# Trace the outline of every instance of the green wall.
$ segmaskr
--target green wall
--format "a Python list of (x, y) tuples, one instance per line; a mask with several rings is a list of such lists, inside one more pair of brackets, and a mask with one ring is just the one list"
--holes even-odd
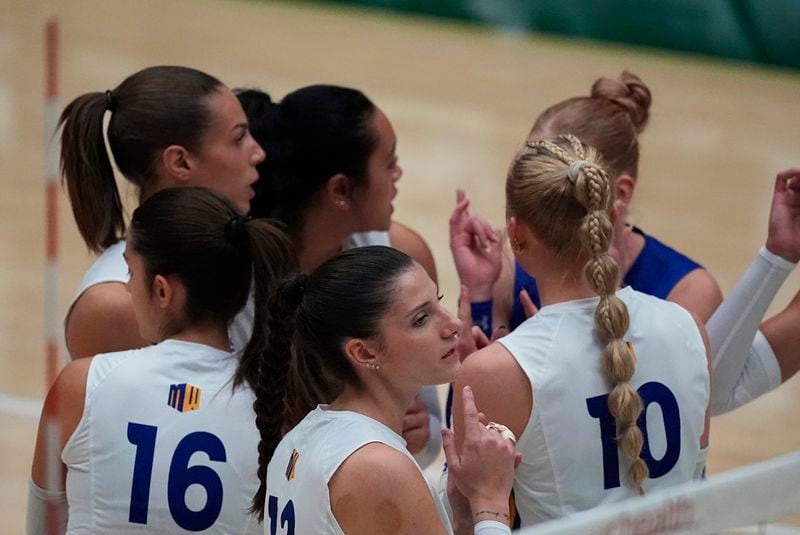
[(513, 29), (549, 33), (627, 43), (699, 53), (754, 62), (800, 68), (800, 0), (317, 0), (321, 2), (363, 6), (470, 21)]

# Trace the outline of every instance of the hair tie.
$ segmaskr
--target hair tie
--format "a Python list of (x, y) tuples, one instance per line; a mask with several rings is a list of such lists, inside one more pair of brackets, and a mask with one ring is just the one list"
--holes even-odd
[(225, 226), (225, 236), (231, 243), (238, 247), (244, 242), (246, 237), (245, 228), (245, 224), (253, 218), (249, 216), (236, 215), (229, 220), (228, 221)]
[(581, 170), (584, 165), (588, 165), (592, 162), (585, 160), (574, 160), (569, 166), (567, 173), (567, 176), (574, 185), (577, 181)]
[(293, 306), (298, 307), (302, 302), (309, 276), (303, 273), (297, 273), (291, 280), (287, 289), (287, 296), (289, 301)]
[(111, 111), (109, 112), (114, 112), (116, 107), (116, 102), (114, 98), (111, 90), (105, 90), (105, 98), (106, 110)]

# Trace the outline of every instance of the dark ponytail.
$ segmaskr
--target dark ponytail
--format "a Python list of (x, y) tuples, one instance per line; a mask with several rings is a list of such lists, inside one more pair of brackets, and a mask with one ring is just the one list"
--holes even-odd
[(267, 467), (283, 434), (287, 432), (318, 404), (332, 402), (346, 384), (360, 390), (361, 381), (351, 362), (344, 352), (344, 345), (349, 338), (374, 339), (380, 336), (379, 322), (391, 305), (399, 277), (413, 267), (413, 260), (405, 254), (390, 247), (370, 246), (343, 252), (324, 263), (309, 276), (299, 275), (292, 276), (278, 287), (269, 302), (268, 342), (262, 357), (254, 407), (261, 440), (259, 447), (259, 490), (254, 497), (251, 511), (263, 520)]
[(100, 252), (118, 241), (125, 231), (122, 204), (109, 158), (106, 151), (103, 132), (103, 119), (107, 106), (105, 94), (97, 92), (86, 94), (73, 100), (64, 110), (59, 120), (59, 125), (63, 125), (61, 144), (61, 169), (69, 194), (74, 217), (81, 235), (90, 249), (95, 252)]
[(256, 196), (251, 202), (251, 215), (278, 219), (286, 224), (292, 233), (299, 234), (303, 225), (303, 213), (310, 203), (312, 198), (330, 178), (340, 173), (350, 178), (355, 186), (366, 186), (368, 161), (378, 143), (377, 135), (372, 124), (376, 109), (373, 103), (359, 90), (329, 85), (316, 85), (302, 88), (286, 95), (280, 103), (274, 103), (267, 93), (255, 90), (238, 90), (237, 95), (248, 118), (252, 135), (269, 156), (258, 166), (259, 180), (255, 186)]
[(269, 323), (273, 315), (268, 304), (276, 286), (290, 274), (300, 270), (293, 246), (284, 232), (278, 228), (283, 226), (278, 222), (271, 222), (267, 220), (253, 219), (246, 223), (247, 240), (253, 268), (254, 296), (254, 306), (253, 332), (241, 358), (241, 363), (236, 375), (235, 385), (245, 381), (255, 389), (258, 384), (265, 353), (272, 350), (272, 341), (269, 336), (271, 329)]
[(194, 152), (199, 148), (201, 139), (212, 120), (208, 97), (224, 87), (216, 78), (190, 68), (174, 66), (148, 67), (130, 76), (113, 90), (85, 94), (72, 101), (61, 114), (58, 125), (63, 127), (61, 145), (61, 169), (70, 197), (74, 217), (81, 235), (91, 251), (100, 252), (123, 237), (125, 230), (123, 207), (103, 137), (103, 118), (106, 110), (111, 111), (107, 137), (112, 156), (121, 173), (140, 189), (154, 179), (156, 166), (161, 151), (171, 145), (181, 145)]
[(187, 289), (187, 303), (182, 316), (166, 327), (165, 337), (188, 325), (211, 321), (228, 322), (244, 307), (250, 290), (251, 280), (255, 283), (256, 311), (253, 335), (242, 357), (234, 379), (234, 387), (246, 382), (255, 389), (258, 377), (258, 362), (266, 344), (266, 333), (263, 326), (266, 322), (265, 303), (273, 285), (297, 269), (297, 261), (291, 241), (281, 230), (267, 220), (250, 220), (240, 215), (229, 201), (204, 188), (168, 188), (153, 195), (134, 211), (128, 245), (143, 257), (148, 280), (157, 274), (178, 276)]
[(258, 479), (260, 483), (252, 503), (251, 512), (258, 516), (259, 521), (263, 521), (266, 495), (266, 476), (268, 463), (283, 435), (284, 425), (289, 408), (287, 401), (287, 383), (289, 374), (297, 311), (303, 296), (306, 275), (297, 274), (278, 286), (269, 300), (269, 320), (268, 328), (263, 320), (255, 320), (254, 339), (256, 330), (268, 331), (266, 349), (261, 356), (257, 379), (254, 388), (256, 399), (253, 406), (256, 417), (256, 424), (260, 434)]

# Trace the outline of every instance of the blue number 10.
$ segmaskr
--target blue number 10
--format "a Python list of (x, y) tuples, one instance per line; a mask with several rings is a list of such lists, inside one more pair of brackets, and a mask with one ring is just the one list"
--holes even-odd
[[(650, 382), (641, 386), (638, 391), (643, 401), (643, 409), (637, 423), (643, 435), (644, 441), (641, 457), (648, 466), (651, 478), (661, 477), (667, 473), (676, 465), (680, 455), (681, 446), (680, 413), (677, 401), (673, 393), (663, 384), (656, 382)], [(587, 398), (586, 403), (590, 416), (599, 419), (601, 438), (605, 489), (620, 487), (619, 459), (616, 442), (617, 425), (608, 408), (608, 394)], [(660, 406), (663, 417), (666, 442), (666, 451), (661, 459), (654, 459), (651, 453), (647, 430), (646, 419), (647, 408), (652, 402)]]
[[(201, 531), (209, 528), (215, 523), (221, 511), (223, 498), (223, 486), (219, 476), (212, 468), (200, 465), (188, 466), (189, 460), (195, 452), (201, 451), (207, 454), (210, 461), (226, 462), (226, 454), (224, 446), (219, 438), (209, 432), (194, 432), (185, 436), (178, 444), (171, 460), (167, 485), (167, 494), (170, 513), (176, 523), (182, 528), (189, 531)], [(127, 433), (128, 441), (136, 446), (136, 451), (131, 490), (131, 502), (129, 512), (129, 523), (147, 524), (148, 518), (149, 500), (157, 431), (157, 427), (129, 422)], [(190, 509), (185, 502), (186, 491), (192, 485), (201, 485), (206, 492), (207, 500), (205, 506), (197, 511)]]

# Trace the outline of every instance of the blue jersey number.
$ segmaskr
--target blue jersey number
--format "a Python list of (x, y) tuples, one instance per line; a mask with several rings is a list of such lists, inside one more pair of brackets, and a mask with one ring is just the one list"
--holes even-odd
[[(656, 382), (650, 382), (641, 386), (638, 391), (643, 401), (643, 410), (637, 422), (644, 438), (644, 442), (641, 457), (648, 466), (651, 478), (657, 478), (666, 474), (678, 463), (681, 447), (680, 414), (677, 401), (673, 393), (663, 384)], [(586, 399), (589, 416), (599, 419), (603, 461), (604, 489), (620, 487), (619, 458), (615, 437), (617, 432), (616, 423), (608, 408), (608, 394)], [(652, 402), (658, 404), (662, 412), (666, 441), (666, 451), (660, 459), (655, 459), (651, 454), (646, 422), (647, 409)]]
[(278, 517), (278, 498), (270, 495), (268, 499), (267, 513), (270, 520), (270, 535), (277, 535), (278, 521), (280, 521), (280, 527), (286, 530), (286, 535), (294, 535), (295, 531), (295, 513), (293, 503), (290, 499)]
[[(193, 453), (204, 452), (211, 461), (226, 462), (226, 454), (224, 446), (219, 438), (209, 432), (193, 432), (184, 437), (179, 443), (171, 459), (167, 486), (168, 506), (174, 521), (182, 528), (189, 531), (201, 531), (209, 528), (215, 523), (221, 511), (223, 498), (223, 486), (219, 475), (209, 467), (200, 465), (188, 466)], [(129, 512), (129, 523), (147, 524), (152, 471), (154, 459), (157, 427), (129, 422), (127, 433), (128, 441), (136, 446), (136, 451), (131, 490), (131, 502)], [(185, 500), (186, 491), (192, 485), (198, 485), (204, 488), (207, 498), (205, 506), (196, 511), (189, 508)]]

